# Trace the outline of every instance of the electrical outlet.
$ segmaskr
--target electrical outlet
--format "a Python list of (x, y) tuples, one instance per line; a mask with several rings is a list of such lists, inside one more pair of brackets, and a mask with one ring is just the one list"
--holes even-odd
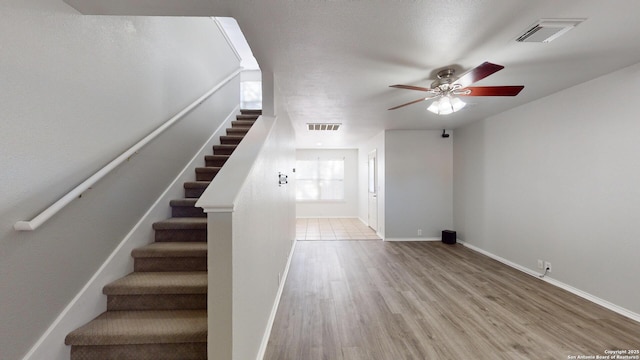
[(544, 267), (547, 272), (552, 272), (552, 266), (550, 262), (545, 262)]
[(418, 229), (417, 231), (417, 235), (420, 236), (422, 235), (422, 229)]
[(537, 261), (537, 265), (538, 269), (543, 270), (544, 268), (544, 264), (543, 260), (539, 259)]

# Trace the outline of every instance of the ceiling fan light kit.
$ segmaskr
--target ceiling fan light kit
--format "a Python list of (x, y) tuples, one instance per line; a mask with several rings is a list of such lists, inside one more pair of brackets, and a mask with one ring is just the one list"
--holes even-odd
[(440, 98), (432, 102), (430, 106), (426, 109), (431, 112), (440, 115), (447, 115), (458, 111), (465, 107), (466, 103), (459, 98), (447, 95)]
[(422, 101), (429, 100), (434, 100), (432, 104), (426, 109), (431, 112), (440, 115), (447, 115), (458, 111), (465, 107), (466, 103), (457, 96), (516, 96), (525, 86), (488, 86), (476, 87), (468, 86), (498, 71), (502, 70), (504, 66), (486, 62), (455, 78), (455, 69), (449, 68), (438, 72), (437, 79), (432, 83), (430, 88), (408, 85), (392, 85), (389, 87), (428, 92), (429, 96), (422, 98), (388, 109), (393, 110)]

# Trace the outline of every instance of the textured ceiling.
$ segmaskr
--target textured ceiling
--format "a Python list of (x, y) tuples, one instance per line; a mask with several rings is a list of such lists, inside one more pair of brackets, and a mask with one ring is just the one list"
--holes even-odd
[[(234, 0), (156, 0), (152, 6), (146, 1), (112, 0), (113, 10), (102, 0), (67, 0), (74, 6), (89, 13), (97, 13), (231, 16), (237, 19), (262, 69), (273, 73), (277, 96), (294, 122), (299, 147), (316, 147), (319, 141), (326, 147), (352, 147), (386, 129), (451, 129), (493, 115), (640, 61), (640, 1), (634, 0), (535, 0), (412, 0), (347, 0), (343, 1), (279, 0), (244, 1)], [(424, 96), (421, 92), (389, 88), (393, 84), (429, 86), (439, 68), (454, 66), (460, 72), (473, 68), (485, 61), (504, 65), (505, 69), (481, 81), (475, 85), (525, 85), (524, 90), (515, 98), (498, 97), (490, 98), (470, 97), (466, 108), (452, 115), (438, 116), (426, 111), (427, 101), (392, 111), (386, 109)], [(588, 18), (585, 22), (551, 43), (518, 43), (514, 39), (540, 18)], [(308, 133), (305, 126), (306, 122), (339, 122), (344, 124), (340, 131), (329, 134)], [(611, 89), (594, 89), (594, 91), (616, 91), (613, 83)]]

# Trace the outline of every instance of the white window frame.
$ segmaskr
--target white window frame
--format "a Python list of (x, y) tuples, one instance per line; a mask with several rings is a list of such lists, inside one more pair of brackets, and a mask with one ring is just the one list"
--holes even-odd
[(345, 168), (345, 159), (321, 159), (298, 159), (296, 162), (296, 201), (301, 202), (341, 202), (345, 201), (345, 188), (344, 184)]

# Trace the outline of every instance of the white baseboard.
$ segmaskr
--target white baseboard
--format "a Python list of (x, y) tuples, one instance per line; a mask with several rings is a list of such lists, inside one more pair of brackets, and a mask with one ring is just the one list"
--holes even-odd
[(542, 274), (508, 260), (489, 252), (468, 243), (458, 240), (462, 245), (502, 263), (522, 272), (560, 288), (570, 292), (576, 295), (608, 309), (640, 323), (640, 314), (636, 313), (605, 300), (588, 293), (569, 285), (552, 278), (547, 275), (543, 278), (540, 277)]
[(358, 219), (362, 220), (357, 216), (296, 216), (297, 219), (343, 219)]
[(431, 237), (429, 238), (384, 238), (384, 241), (399, 242), (410, 242), (423, 241), (421, 242), (430, 241), (441, 241), (441, 238), (435, 238)]
[(182, 183), (193, 177), (193, 172), (196, 167), (200, 166), (203, 156), (210, 153), (211, 146), (230, 124), (240, 110), (238, 105), (227, 117), (178, 175), (134, 226), (85, 285), (70, 302), (25, 356), (22, 360), (68, 360), (70, 356), (70, 348), (63, 343), (67, 334), (100, 314), (106, 310), (106, 298), (102, 293), (102, 288), (107, 284), (133, 271), (133, 260), (130, 255), (133, 249), (148, 244), (153, 238), (152, 223), (166, 219), (168, 210), (168, 202), (182, 191)]
[(286, 266), (281, 279), (274, 303), (272, 309), (271, 313), (269, 317), (267, 325), (256, 359), (259, 360), (263, 360), (265, 355), (274, 321), (277, 313), (278, 308), (286, 281), (288, 276), (289, 269), (291, 264), (294, 252), (298, 240), (294, 240), (291, 248)]

